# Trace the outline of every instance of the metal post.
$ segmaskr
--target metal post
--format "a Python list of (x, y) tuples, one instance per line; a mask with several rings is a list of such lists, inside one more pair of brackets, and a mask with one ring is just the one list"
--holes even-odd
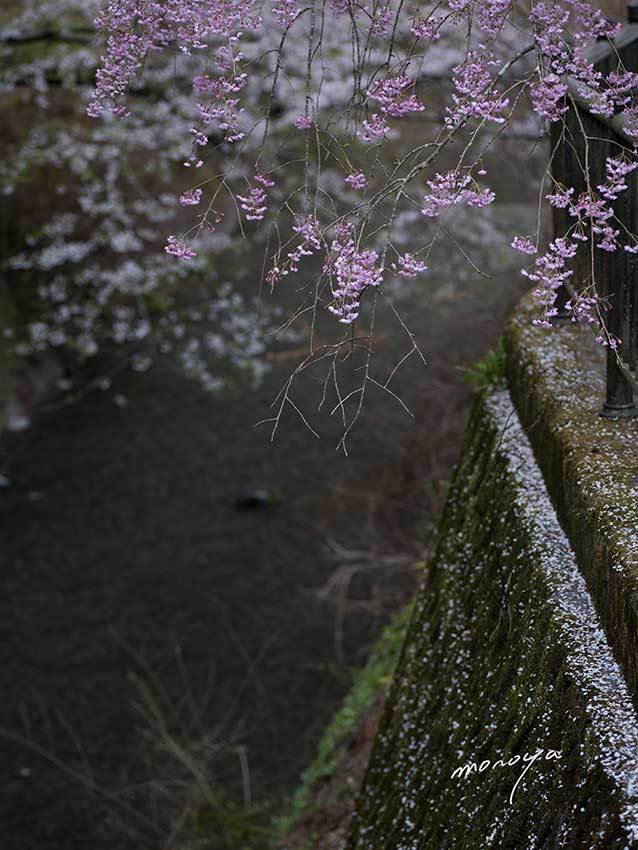
[[(553, 180), (559, 184), (566, 185), (568, 180), (567, 175), (567, 146), (564, 139), (565, 128), (562, 122), (555, 122), (550, 125), (550, 141), (552, 154), (551, 173)], [(552, 215), (553, 231), (554, 239), (566, 235), (569, 225), (569, 217), (568, 210), (559, 208), (552, 208)], [(564, 308), (568, 300), (568, 294), (566, 289), (562, 284), (557, 292), (555, 306), (558, 312), (553, 318), (552, 323), (559, 324), (569, 321), (569, 312)]]
[[(608, 346), (606, 372), (606, 398), (601, 415), (611, 418), (637, 416), (638, 410), (634, 403), (632, 387), (618, 363), (618, 354), (625, 359), (630, 348), (629, 339), (631, 310), (627, 271), (626, 254), (621, 244), (616, 251), (611, 252), (594, 248), (594, 276), (599, 294), (608, 300), (611, 309), (604, 315), (608, 333), (621, 341), (617, 351)], [(586, 109), (576, 106), (577, 114), (576, 118), (577, 130), (573, 122), (569, 122), (575, 136), (586, 136), (588, 148), (588, 179), (591, 187), (595, 187), (605, 182), (607, 158), (618, 154), (618, 140), (612, 129), (601, 122)], [(634, 212), (629, 190), (621, 194), (613, 206), (621, 231), (625, 228), (632, 231), (635, 226), (633, 219)], [(575, 286), (591, 284), (591, 243), (585, 243), (583, 255), (575, 257)], [(581, 171), (586, 160), (584, 155), (585, 139), (574, 146), (568, 173)], [(580, 159), (580, 164), (576, 160), (576, 154)]]
[[(619, 418), (634, 417), (638, 415), (638, 409), (635, 404), (633, 389), (618, 362), (619, 356), (630, 365), (632, 358), (632, 295), (629, 256), (624, 250), (625, 228), (632, 233), (636, 226), (636, 211), (634, 194), (637, 188), (633, 175), (627, 178), (628, 188), (613, 204), (614, 213), (621, 231), (618, 249), (613, 252), (597, 250), (595, 260), (596, 276), (605, 296), (609, 300), (610, 308), (605, 317), (608, 332), (620, 341), (617, 351), (609, 347), (607, 351), (606, 376), (606, 398), (601, 415), (608, 418)], [(599, 185), (604, 179), (606, 158), (618, 153), (618, 148), (610, 128), (604, 127), (589, 115), (587, 121), (591, 122), (592, 136), (598, 137), (592, 148), (591, 185)]]

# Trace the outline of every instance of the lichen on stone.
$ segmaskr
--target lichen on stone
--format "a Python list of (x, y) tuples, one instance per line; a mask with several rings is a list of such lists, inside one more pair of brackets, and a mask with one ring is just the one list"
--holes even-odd
[(506, 328), (505, 340), (509, 388), (523, 425), (526, 430), (560, 520), (573, 546), (609, 640), (624, 672), (634, 703), (638, 708), (638, 419), (610, 419), (601, 417), (605, 390), (605, 356), (588, 329), (569, 324), (548, 331), (532, 325), (535, 307), (531, 298), (526, 298)]
[[(623, 675), (610, 650), (570, 544), (559, 523), (528, 440), (506, 391), (491, 391), (478, 402), (469, 423), (465, 446), (441, 525), (437, 546), (420, 592), (353, 822), (347, 850), (458, 850), (556, 848), (638, 848), (638, 722)], [(520, 765), (541, 749), (542, 754), (521, 777)], [(464, 764), (470, 774), (458, 775)]]

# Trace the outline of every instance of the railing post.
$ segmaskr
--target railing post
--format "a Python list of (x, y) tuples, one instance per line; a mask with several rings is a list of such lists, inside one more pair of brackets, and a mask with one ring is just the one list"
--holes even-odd
[[(586, 158), (585, 145), (580, 122), (574, 105), (568, 97), (566, 102), (568, 107), (562, 123), (552, 123), (552, 151), (555, 152), (552, 164), (552, 177), (560, 185), (573, 189), (575, 199), (588, 189), (584, 171)], [(591, 273), (591, 266), (589, 258), (589, 247), (580, 243), (572, 264), (573, 272), (573, 283), (575, 287), (584, 286)], [(574, 222), (567, 208), (553, 208), (554, 237), (562, 237), (567, 233)], [(558, 311), (555, 321), (560, 324), (569, 320), (570, 316), (565, 306), (570, 297), (566, 287), (561, 286), (557, 294), (556, 307)]]
[[(554, 183), (568, 185), (567, 165), (568, 157), (565, 136), (568, 127), (561, 122), (552, 122), (550, 126), (550, 140), (552, 156), (551, 167), (551, 173)], [(557, 238), (565, 235), (569, 227), (569, 215), (568, 210), (554, 207), (552, 211), (553, 237)], [(558, 324), (569, 320), (569, 315), (565, 307), (568, 300), (567, 290), (561, 285), (557, 292), (555, 306), (558, 312), (553, 321)]]
[[(624, 252), (626, 267), (625, 273), (629, 304), (629, 322), (626, 330), (627, 336), (626, 354), (629, 368), (635, 373), (638, 362), (638, 256), (632, 253)], [(638, 230), (638, 178), (634, 172), (628, 176), (627, 205), (627, 225), (630, 231), (635, 234)], [(623, 52), (622, 59), (624, 67), (629, 71), (638, 72), (638, 39), (634, 39)], [(627, 19), (629, 24), (638, 24), (638, 0), (631, 0), (627, 4)]]
[[(608, 345), (606, 361), (606, 396), (601, 415), (611, 418), (637, 416), (638, 410), (635, 404), (633, 388), (619, 361), (620, 356), (629, 365), (634, 366), (636, 361), (636, 312), (634, 303), (637, 297), (634, 285), (636, 269), (635, 258), (623, 249), (628, 240), (625, 232), (635, 233), (637, 222), (636, 198), (637, 184), (633, 173), (627, 177), (628, 187), (613, 204), (615, 218), (613, 226), (620, 231), (619, 246), (615, 252), (593, 248), (590, 241), (581, 244), (573, 261), (573, 284), (576, 289), (586, 287), (595, 281), (597, 292), (608, 302), (610, 309), (603, 315), (607, 332), (615, 340), (620, 340), (617, 349)], [(586, 110), (573, 102), (565, 116), (562, 141), (556, 150), (554, 176), (557, 181), (573, 189), (575, 200), (582, 192), (593, 191), (606, 180), (606, 158), (621, 154), (625, 142), (609, 127)], [(554, 210), (554, 223), (556, 236), (567, 232), (571, 223), (568, 210)], [(556, 303), (559, 309), (558, 320), (564, 319), (560, 311), (565, 302), (565, 295)], [(592, 280), (592, 250), (594, 251)], [(554, 147), (560, 137), (556, 134)]]
[[(593, 284), (609, 309), (601, 312), (605, 333), (612, 342), (607, 348), (606, 381), (606, 398), (601, 415), (614, 418), (638, 416), (634, 395), (638, 396), (638, 379), (635, 374), (638, 363), (638, 256), (623, 249), (629, 244), (634, 249), (638, 235), (638, 170), (625, 176), (628, 188), (611, 204), (615, 216), (608, 222), (618, 233), (616, 251), (594, 248), (599, 236), (590, 232), (587, 240), (579, 243), (572, 265), (574, 291), (586, 289)], [(585, 192), (597, 197), (598, 187), (607, 181), (607, 158), (621, 158), (628, 153), (635, 157), (635, 140), (628, 132), (622, 115), (602, 116), (591, 112), (596, 92), (567, 76), (566, 111), (562, 125), (557, 122), (551, 126), (552, 176), (556, 183), (572, 189), (575, 201)], [(628, 25), (611, 41), (604, 39), (587, 49), (596, 70), (609, 73), (619, 68), (638, 73), (638, 0), (627, 4)], [(566, 209), (553, 209), (554, 238), (564, 236), (576, 223)], [(568, 283), (558, 291), (556, 302), (558, 325), (567, 318), (565, 306), (573, 285)]]
[(607, 314), (608, 333), (621, 340), (617, 352), (608, 346), (607, 353), (606, 384), (606, 398), (601, 415), (608, 418), (631, 417), (638, 415), (638, 409), (635, 404), (632, 386), (625, 376), (618, 362), (619, 355), (628, 360), (627, 354), (631, 352), (630, 335), (632, 320), (632, 293), (625, 274), (624, 257), (615, 256), (624, 249), (620, 248), (614, 254), (610, 254), (600, 269), (607, 280), (606, 295), (610, 301), (611, 307)]
[[(619, 356), (629, 367), (634, 359), (635, 342), (632, 337), (633, 313), (633, 276), (634, 266), (623, 246), (628, 242), (626, 231), (636, 232), (636, 181), (631, 174), (626, 178), (628, 187), (612, 204), (615, 217), (611, 224), (620, 231), (618, 239), (619, 245), (615, 251), (596, 250), (594, 265), (597, 284), (601, 294), (609, 301), (610, 309), (604, 314), (607, 330), (611, 336), (620, 341), (616, 350), (609, 345), (606, 360), (606, 396), (601, 415), (608, 418), (635, 417), (638, 413), (632, 387), (619, 363)], [(617, 157), (622, 151), (623, 143), (611, 130), (589, 114), (582, 111), (580, 116), (586, 132), (590, 139), (590, 185), (595, 187), (603, 183), (606, 177), (606, 162), (608, 157)]]

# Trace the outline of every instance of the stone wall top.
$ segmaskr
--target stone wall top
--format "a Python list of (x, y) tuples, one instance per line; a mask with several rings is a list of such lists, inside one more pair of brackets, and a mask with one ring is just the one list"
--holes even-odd
[(524, 300), (507, 326), (505, 336), (509, 388), (524, 429), (528, 436), (560, 520), (574, 550), (613, 650), (624, 672), (634, 703), (638, 706), (638, 419), (609, 419), (599, 416), (604, 396), (604, 353), (590, 330), (570, 323), (550, 330), (533, 326), (535, 307), (530, 297)]

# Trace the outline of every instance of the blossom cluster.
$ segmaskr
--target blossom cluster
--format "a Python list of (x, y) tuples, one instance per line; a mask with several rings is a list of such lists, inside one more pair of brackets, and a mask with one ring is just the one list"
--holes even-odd
[(424, 262), (419, 260), (411, 254), (407, 252), (398, 257), (398, 264), (392, 262), (391, 267), (400, 277), (413, 278), (427, 270), (427, 266)]
[(365, 190), (367, 186), (367, 178), (363, 172), (356, 172), (346, 176), (345, 180), (346, 184), (350, 186), (353, 190)]
[(551, 318), (557, 315), (557, 309), (555, 305), (559, 288), (573, 275), (573, 270), (569, 268), (568, 262), (576, 255), (577, 246), (573, 241), (560, 236), (551, 242), (547, 251), (536, 259), (531, 270), (523, 270), (524, 275), (538, 286), (534, 291), (542, 310), (542, 316), (534, 322), (540, 326), (551, 327)]
[(368, 99), (378, 105), (379, 112), (375, 112), (367, 119), (362, 122), (362, 128), (359, 135), (366, 144), (375, 144), (383, 141), (389, 129), (387, 118), (402, 118), (412, 113), (417, 113), (422, 111), (426, 108), (418, 99), (414, 93), (407, 93), (414, 85), (414, 81), (405, 75), (401, 74), (394, 76), (389, 75), (378, 81), (368, 92)]
[[(579, 243), (593, 242), (596, 248), (611, 253), (619, 249), (621, 232), (615, 221), (614, 210), (612, 204), (628, 186), (625, 177), (638, 168), (638, 160), (618, 157), (608, 157), (606, 161), (606, 179), (592, 190), (582, 193), (575, 199), (573, 187), (558, 186), (545, 197), (553, 207), (566, 210), (573, 221), (567, 235), (551, 242), (547, 251), (536, 259), (533, 268), (522, 273), (537, 285), (535, 292), (542, 311), (540, 318), (536, 320), (539, 325), (550, 327), (552, 318), (558, 313), (555, 304), (560, 286), (574, 274), (568, 263), (576, 254)], [(566, 309), (574, 321), (595, 325), (599, 324), (602, 307), (595, 280), (590, 280), (587, 286), (566, 302)], [(535, 254), (537, 248), (527, 239), (516, 237), (511, 246), (522, 253)], [(638, 244), (624, 244), (624, 249), (631, 253), (638, 253)], [(608, 334), (599, 338), (607, 345), (612, 338)]]
[[(20, 126), (3, 137), (0, 167), (0, 198), (4, 214), (19, 221), (6, 246), (4, 272), (12, 292), (30, 301), (30, 314), (1, 331), (18, 356), (37, 357), (50, 349), (57, 358), (62, 347), (68, 368), (100, 353), (117, 354), (118, 360), (141, 372), (162, 355), (171, 357), (207, 389), (218, 390), (225, 383), (217, 372), (218, 361), (258, 378), (269, 366), (258, 362), (264, 343), (255, 337), (254, 302), (224, 295), (220, 273), (211, 274), (210, 253), (230, 244), (226, 231), (213, 234), (224, 214), (208, 209), (212, 172), (204, 164), (192, 189), (179, 181), (179, 169), (192, 128), (198, 125), (198, 107), (209, 95), (195, 90), (194, 77), (222, 78), (219, 66), (200, 66), (203, 48), (170, 60), (167, 48), (148, 53), (143, 61), (143, 86), (132, 85), (136, 103), (125, 120), (86, 121), (86, 106), (95, 96), (92, 77), (99, 63), (98, 44), (90, 29), (102, 0), (22, 0), (0, 37), (1, 91), (9, 102), (18, 94), (21, 105)], [(192, 285), (200, 281), (208, 293), (208, 306), (201, 310), (192, 309)], [(198, 243), (182, 230), (193, 213), (203, 222)], [(258, 325), (272, 329), (275, 304), (263, 307)], [(44, 34), (35, 59), (21, 47), (21, 40), (30, 45)], [(74, 388), (80, 374), (74, 371), (59, 384), (64, 391)], [(218, 324), (214, 341), (202, 326), (208, 316)], [(40, 203), (31, 203), (35, 190)], [(49, 44), (47, 32), (56, 35)], [(224, 131), (215, 128), (217, 140)], [(99, 384), (108, 390), (110, 380)]]
[[(474, 212), (495, 202), (495, 193), (481, 165), (483, 154), (523, 102), (529, 102), (537, 120), (556, 122), (564, 118), (567, 74), (575, 79), (594, 113), (606, 118), (624, 110), (628, 129), (638, 139), (637, 75), (620, 65), (607, 72), (593, 67), (586, 47), (591, 41), (613, 38), (617, 30), (588, 0), (532, 0), (525, 11), (507, 0), (449, 0), (431, 5), (339, 0), (305, 5), (295, 0), (105, 0), (96, 22), (104, 54), (98, 63), (91, 39), (64, 55), (15, 65), (3, 85), (27, 90), (45, 119), (1, 166), (5, 196), (18, 191), (25, 173), (42, 168), (56, 170), (62, 185), (49, 221), (37, 222), (6, 263), (16, 277), (37, 269), (42, 313), (21, 341), (25, 352), (68, 343), (88, 357), (99, 349), (102, 338), (123, 345), (146, 338), (164, 321), (181, 328), (171, 309), (159, 321), (146, 302), (164, 304), (166, 280), (183, 280), (225, 239), (235, 238), (247, 220), (257, 226), (244, 229), (257, 241), (268, 227), (281, 247), (265, 266), (270, 285), (299, 270), (305, 257), (315, 255), (331, 285), (330, 311), (347, 324), (360, 317), (365, 292), (382, 284), (386, 254), (397, 278), (413, 278), (425, 271), (426, 245), (441, 229), (437, 220), (449, 208), (463, 206)], [(556, 184), (548, 194), (549, 203), (566, 211), (570, 231), (539, 254), (537, 240), (515, 238), (514, 247), (535, 260), (527, 272), (537, 291), (544, 323), (551, 319), (558, 287), (571, 276), (570, 264), (580, 244), (597, 251), (638, 251), (638, 238), (620, 233), (613, 207), (637, 164), (631, 150), (607, 160), (605, 178), (583, 192)], [(28, 39), (47, 8), (50, 20), (64, 7), (87, 26), (97, 11), (98, 0), (24, 0), (31, 11), (15, 28)], [(57, 85), (100, 122), (76, 120), (72, 130), (47, 119), (46, 100)], [(589, 323), (601, 310), (594, 283), (570, 301), (573, 317)], [(399, 249), (392, 241), (398, 216), (419, 210), (425, 218)], [(224, 233), (211, 235), (226, 209)], [(97, 76), (91, 93), (86, 85), (87, 70)], [(442, 73), (449, 76), (449, 87), (435, 82)], [(172, 258), (189, 261), (176, 270)]]
[(459, 204), (465, 204), (471, 207), (481, 208), (489, 205), (496, 199), (493, 191), (489, 189), (478, 189), (470, 175), (460, 173), (456, 171), (436, 174), (432, 179), (427, 181), (429, 190), (424, 199), (421, 214), (432, 219), (451, 206)]
[(332, 300), (327, 309), (343, 323), (350, 324), (358, 318), (361, 298), (364, 292), (371, 287), (378, 287), (382, 283), (383, 271), (379, 265), (379, 256), (375, 250), (362, 250), (357, 246), (352, 225), (346, 223), (338, 226), (336, 234), (330, 245), (324, 270), (331, 282)]
[(245, 217), (247, 221), (262, 221), (267, 210), (267, 198), (266, 189), (274, 187), (274, 181), (268, 177), (258, 173), (253, 177), (255, 185), (251, 185), (247, 195), (237, 195), (237, 198), (240, 203), (241, 209), (245, 211)]
[[(247, 75), (240, 71), (242, 56), (239, 45), (243, 30), (254, 30), (260, 23), (252, 2), (238, 3), (231, 0), (114, 0), (110, 0), (96, 20), (96, 28), (106, 36), (106, 50), (96, 76), (95, 92), (88, 108), (88, 114), (95, 118), (107, 111), (124, 118), (130, 114), (123, 102), (125, 95), (147, 56), (153, 52), (166, 50), (175, 46), (183, 55), (207, 51), (212, 41), (216, 45), (213, 60), (219, 74), (214, 78), (206, 75), (196, 75), (193, 80), (194, 91), (206, 97), (198, 105), (198, 126), (191, 128), (195, 146), (205, 146), (208, 140), (206, 126), (216, 123), (228, 142), (239, 141), (243, 136), (238, 127), (239, 111), (237, 94), (246, 86)], [(199, 158), (193, 153), (190, 160), (195, 163)]]
[(266, 281), (272, 289), (281, 279), (289, 274), (297, 272), (304, 257), (311, 256), (322, 249), (323, 237), (321, 225), (314, 215), (308, 214), (298, 218), (297, 223), (291, 227), (293, 231), (301, 240), (295, 248), (287, 253), (284, 263), (279, 257), (274, 263), (266, 275)]

